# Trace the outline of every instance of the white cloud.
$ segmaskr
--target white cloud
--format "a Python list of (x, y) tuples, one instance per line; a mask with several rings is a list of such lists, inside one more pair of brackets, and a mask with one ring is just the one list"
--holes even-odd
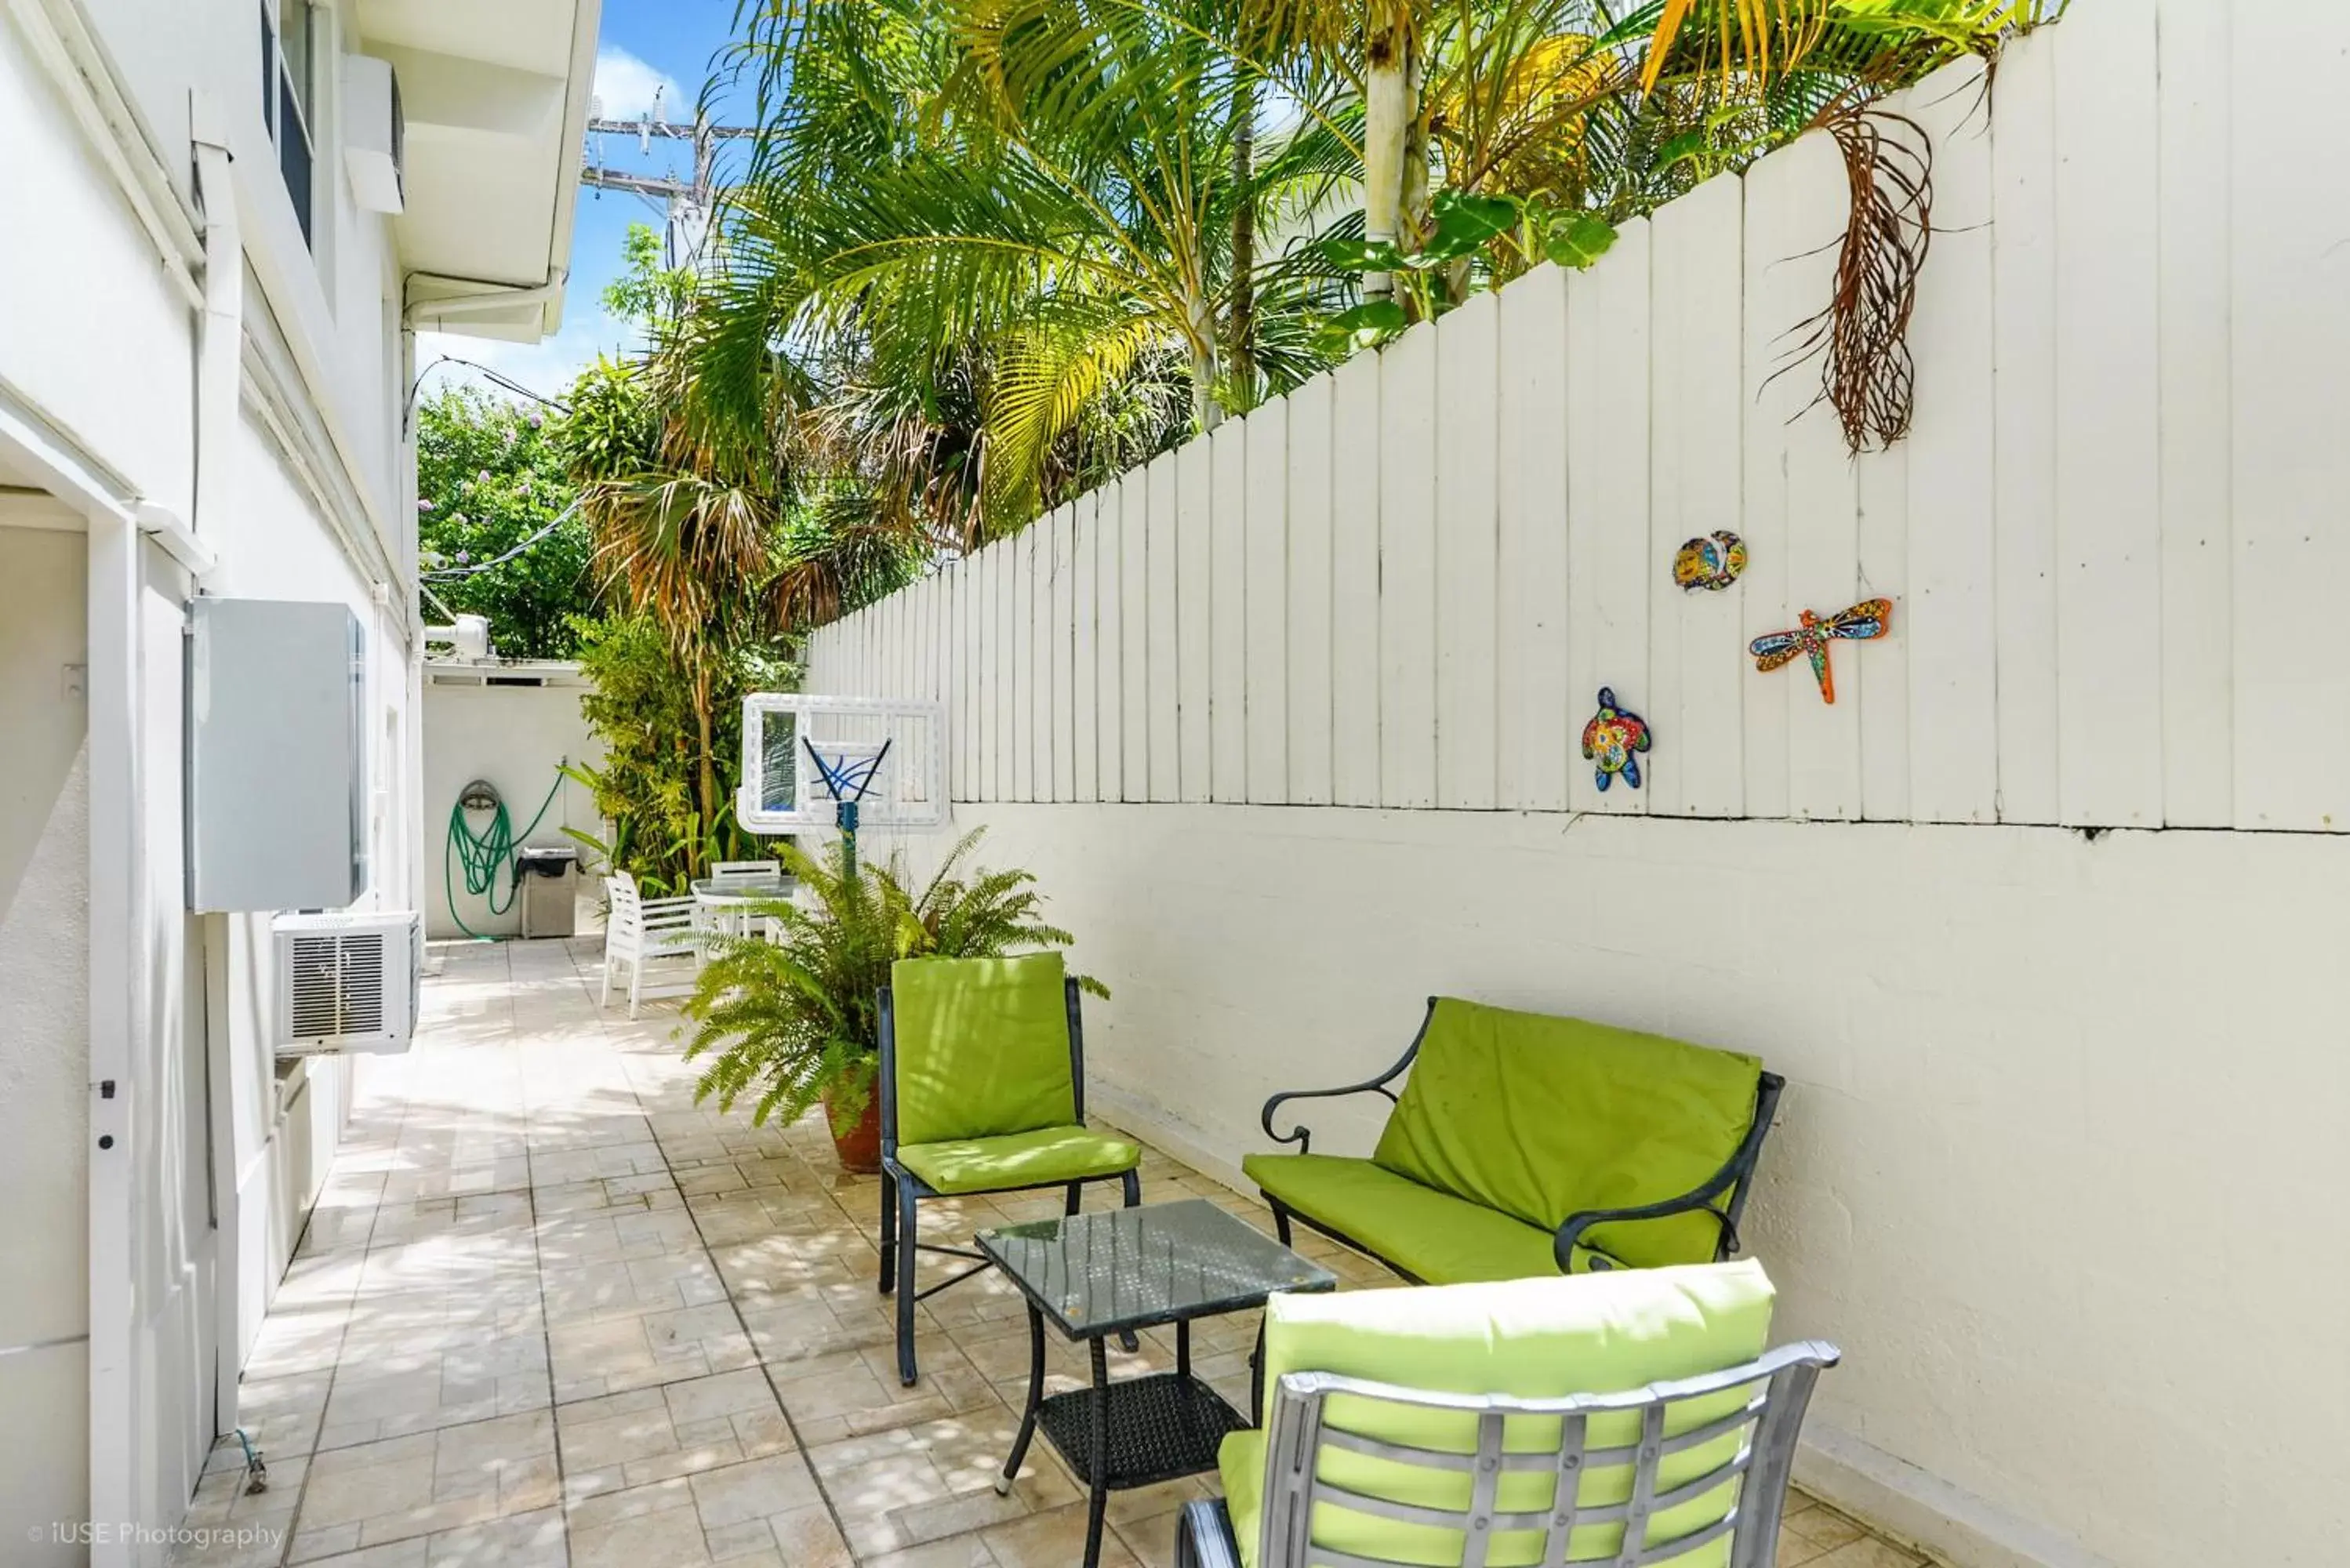
[(608, 46), (598, 49), (593, 89), (603, 118), (631, 119), (652, 110), (658, 91), (663, 116), (672, 122), (691, 119), (692, 108), (674, 78), (623, 49)]

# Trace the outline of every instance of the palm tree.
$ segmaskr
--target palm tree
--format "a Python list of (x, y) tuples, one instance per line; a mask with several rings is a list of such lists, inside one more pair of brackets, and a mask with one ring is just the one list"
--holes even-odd
[[(1253, 402), (1257, 377), (1254, 216), (1268, 192), (1311, 175), (1301, 156), (1255, 156), (1258, 68), (1218, 42), (1227, 22), (1208, 0), (1190, 10), (1076, 0), (883, 0), (847, 6), (786, 2), (759, 15), (744, 53), (761, 72), (768, 135), (729, 218), (728, 272), (705, 337), (705, 374), (723, 380), (775, 342), (856, 343), (873, 362), (983, 371), (982, 497), (989, 515), (1024, 520), (1091, 416), (1180, 361), (1194, 430), (1213, 427), (1227, 403)], [(858, 156), (844, 163), (835, 139), (846, 124)]]

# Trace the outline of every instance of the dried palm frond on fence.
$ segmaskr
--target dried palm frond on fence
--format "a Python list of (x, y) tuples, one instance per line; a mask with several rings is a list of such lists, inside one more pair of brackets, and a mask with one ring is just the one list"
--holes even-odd
[(1931, 144), (1923, 128), (1904, 115), (1879, 109), (1854, 107), (1834, 112), (1825, 122), (1843, 158), (1850, 192), (1849, 215), (1839, 250), (1834, 293), (1827, 306), (1792, 332), (1796, 340), (1777, 375), (1817, 357), (1822, 367), (1819, 398), (1836, 410), (1848, 450), (1855, 454), (1888, 446), (1907, 434), (1914, 408), (1914, 367), (1906, 337), (1931, 236)]

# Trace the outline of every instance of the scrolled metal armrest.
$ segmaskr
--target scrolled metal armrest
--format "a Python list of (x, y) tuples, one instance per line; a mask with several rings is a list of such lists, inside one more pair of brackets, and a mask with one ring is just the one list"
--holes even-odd
[(1311, 1130), (1301, 1124), (1286, 1134), (1276, 1132), (1272, 1123), (1275, 1108), (1284, 1101), (1300, 1098), (1329, 1098), (1369, 1092), (1380, 1094), (1395, 1105), (1398, 1096), (1386, 1086), (1387, 1077), (1367, 1083), (1333, 1088), (1288, 1091), (1276, 1094), (1265, 1102), (1261, 1116), (1261, 1124), (1268, 1137), (1279, 1144), (1296, 1143), (1300, 1155), (1310, 1152)]
[(1388, 1098), (1391, 1106), (1399, 1103), (1397, 1095), (1388, 1085), (1409, 1066), (1416, 1055), (1438, 999), (1429, 998), (1429, 1011), (1407, 1049), (1395, 1064), (1378, 1076), (1361, 1083), (1329, 1088), (1286, 1091), (1276, 1094), (1266, 1101), (1261, 1113), (1261, 1125), (1267, 1137), (1278, 1144), (1296, 1143), (1298, 1154), (1310, 1153), (1311, 1130), (1299, 1124), (1287, 1134), (1276, 1132), (1272, 1122), (1275, 1110), (1284, 1101), (1299, 1098), (1332, 1098), (1375, 1091)]
[(1734, 1255), (1741, 1248), (1737, 1230), (1727, 1213), (1712, 1205), (1712, 1200), (1729, 1183), (1710, 1182), (1704, 1188), (1662, 1201), (1621, 1209), (1582, 1211), (1569, 1216), (1559, 1227), (1554, 1240), (1555, 1259), (1562, 1274), (1571, 1273), (1571, 1252), (1591, 1228), (1605, 1223), (1660, 1219), (1684, 1213), (1703, 1212), (1715, 1220), (1721, 1230), (1717, 1251), (1721, 1256)]

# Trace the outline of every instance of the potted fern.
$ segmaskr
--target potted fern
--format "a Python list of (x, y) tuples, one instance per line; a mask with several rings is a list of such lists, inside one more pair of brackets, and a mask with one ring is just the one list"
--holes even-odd
[[(821, 861), (788, 846), (779, 853), (811, 900), (770, 902), (754, 910), (778, 926), (777, 939), (720, 939), (684, 1009), (694, 1028), (684, 1054), (688, 1060), (712, 1055), (696, 1087), (697, 1100), (714, 1097), (724, 1110), (748, 1099), (755, 1124), (794, 1121), (822, 1102), (844, 1169), (868, 1175), (879, 1169), (879, 1103), (874, 1092), (879, 1047), (878, 991), (889, 982), (891, 962), (909, 956), (986, 957), (1070, 945), (1072, 934), (1044, 922), (1035, 876), (1024, 870), (960, 872), (984, 829), (961, 838), (920, 892), (910, 889), (902, 855), (882, 865), (848, 861), (837, 841)], [(1088, 992), (1107, 996), (1098, 982), (1080, 977)]]

